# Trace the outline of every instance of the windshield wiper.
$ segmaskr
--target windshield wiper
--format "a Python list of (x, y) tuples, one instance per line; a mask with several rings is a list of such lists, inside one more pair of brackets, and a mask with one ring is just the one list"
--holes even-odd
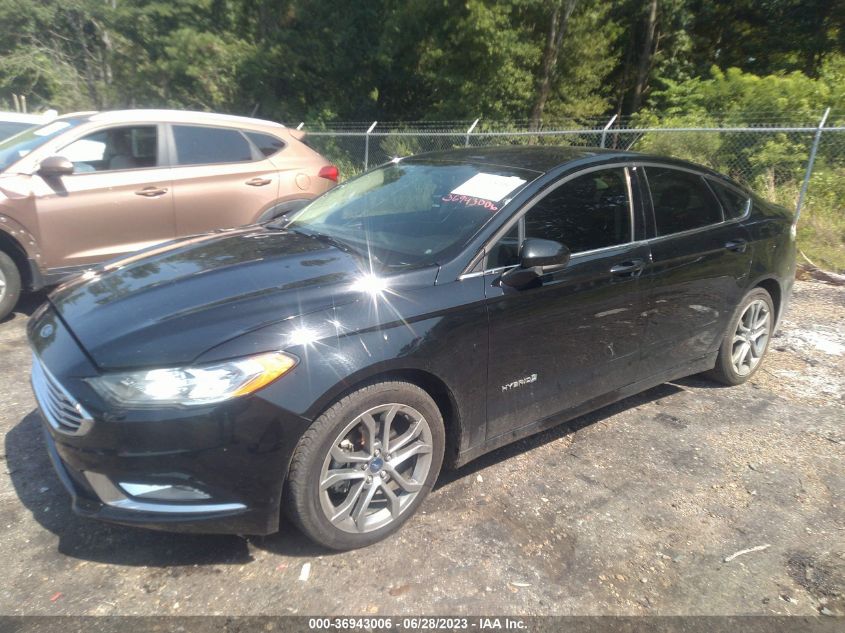
[(303, 235), (333, 246), (345, 252), (352, 253), (360, 256), (363, 252), (344, 241), (327, 234), (311, 230), (308, 230), (300, 228), (287, 228), (286, 230)]
[(290, 221), (288, 217), (286, 212), (264, 223), (264, 226), (271, 229), (285, 229), (286, 225)]

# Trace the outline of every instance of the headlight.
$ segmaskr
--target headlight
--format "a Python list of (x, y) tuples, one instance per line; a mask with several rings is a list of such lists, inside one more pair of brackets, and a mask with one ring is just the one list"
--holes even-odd
[(146, 406), (199, 405), (219, 402), (254, 392), (290, 371), (298, 363), (295, 357), (282, 352), (271, 352), (213, 364), (181, 368), (163, 368), (121, 373), (111, 373), (86, 380), (104, 397), (120, 405), (142, 407)]

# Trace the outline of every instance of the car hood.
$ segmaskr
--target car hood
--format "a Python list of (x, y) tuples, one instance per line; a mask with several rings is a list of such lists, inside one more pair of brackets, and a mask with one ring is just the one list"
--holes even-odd
[(49, 298), (63, 320), (100, 370), (188, 364), (207, 350), (246, 333), (286, 319), (362, 298), (351, 286), (362, 274), (366, 264), (356, 256), (310, 236), (262, 227), (249, 227), (172, 242), (96, 268), (59, 287)]

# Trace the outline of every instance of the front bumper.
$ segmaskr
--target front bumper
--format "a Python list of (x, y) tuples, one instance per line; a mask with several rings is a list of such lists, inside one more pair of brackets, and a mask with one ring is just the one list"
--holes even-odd
[[(269, 534), (278, 530), (282, 486), (292, 452), (309, 422), (275, 404), (272, 389), (216, 406), (175, 409), (118, 411), (100, 399), (84, 380), (97, 372), (56, 313), (51, 308), (33, 317), (29, 335), (35, 355), (34, 385), (50, 457), (61, 481), (71, 494), (76, 514), (109, 522), (170, 531), (239, 534)], [(74, 424), (57, 423), (58, 412), (75, 404), (87, 418), (77, 429)], [(48, 387), (38, 369), (42, 364), (50, 379)], [(55, 399), (57, 384), (61, 391), (58, 403)]]
[(166, 531), (225, 534), (269, 534), (278, 530), (279, 507), (249, 507), (243, 503), (210, 503), (199, 505), (199, 512), (183, 504), (170, 504), (133, 499), (114, 484), (110, 476), (92, 471), (81, 471), (70, 466), (60, 455), (53, 437), (45, 423), (44, 432), (48, 453), (59, 479), (71, 495), (73, 512), (81, 516), (107, 522)]

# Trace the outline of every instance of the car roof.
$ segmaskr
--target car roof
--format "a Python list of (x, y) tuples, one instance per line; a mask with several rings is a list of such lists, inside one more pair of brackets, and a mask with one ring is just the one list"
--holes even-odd
[(65, 115), (60, 118), (85, 118), (91, 122), (125, 123), (140, 121), (144, 122), (217, 124), (233, 126), (244, 125), (285, 129), (284, 125), (272, 121), (240, 116), (207, 112), (184, 110), (152, 109), (130, 109), (126, 110), (77, 112)]
[(19, 123), (39, 123), (47, 121), (50, 117), (48, 114), (37, 114), (0, 111), (0, 121)]
[(654, 161), (664, 164), (688, 168), (728, 180), (726, 176), (700, 165), (674, 158), (628, 151), (577, 146), (521, 146), (509, 145), (487, 147), (463, 148), (418, 154), (402, 160), (413, 162), (461, 162), (479, 165), (490, 165), (532, 171), (541, 174), (561, 166), (578, 163), (592, 159), (599, 160), (603, 162), (615, 159), (629, 161), (634, 160), (646, 162)]

